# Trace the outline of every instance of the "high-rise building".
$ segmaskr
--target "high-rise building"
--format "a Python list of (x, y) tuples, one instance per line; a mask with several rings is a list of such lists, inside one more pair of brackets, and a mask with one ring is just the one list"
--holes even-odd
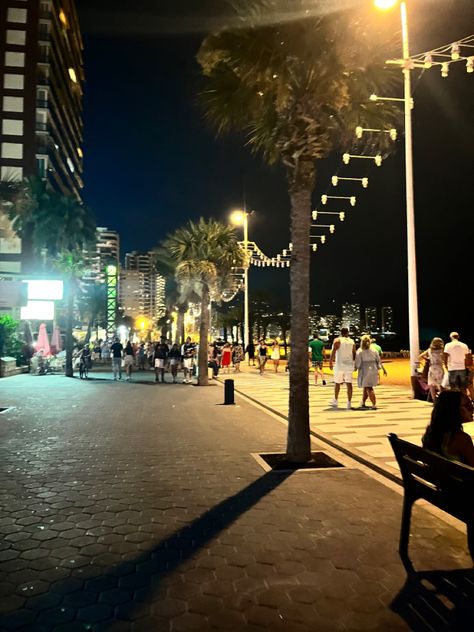
[(372, 306), (368, 306), (370, 307), (365, 307), (365, 329), (369, 332), (376, 332), (378, 323), (377, 318), (377, 308)]
[[(163, 276), (156, 272), (153, 262), (153, 254), (149, 252), (140, 252), (134, 251), (125, 255), (125, 267), (122, 271), (120, 297), (121, 306), (125, 315), (132, 315), (131, 312), (139, 308), (139, 313), (132, 316), (143, 315), (154, 323), (166, 313), (165, 294), (165, 280)], [(141, 292), (141, 297), (137, 304), (135, 296), (137, 292)], [(132, 272), (137, 274), (130, 274)]]
[(393, 310), (391, 306), (383, 306), (382, 309), (382, 332), (394, 332), (393, 323)]
[(339, 326), (339, 318), (334, 314), (328, 314), (321, 316), (320, 322), (320, 327), (325, 329), (331, 333), (335, 331)]
[(317, 333), (320, 323), (321, 318), (319, 314), (320, 306), (315, 304), (310, 304), (309, 309), (309, 331), (310, 335)]
[(83, 279), (84, 283), (105, 283), (106, 277), (105, 273), (107, 265), (114, 265), (118, 271), (120, 258), (120, 238), (118, 232), (104, 227), (98, 227), (96, 232), (97, 236), (96, 241), (95, 248), (84, 253), (87, 264)]
[(82, 143), (82, 87), (84, 79), (82, 56), (82, 41), (74, 0), (2, 0), (0, 7), (0, 88), (2, 92), (1, 109), (1, 149), (0, 158), (1, 180), (20, 179), (26, 176), (37, 175), (46, 180), (58, 191), (81, 199), (83, 162)]
[(359, 330), (361, 322), (361, 311), (360, 304), (354, 304), (346, 303), (342, 305), (342, 312), (341, 327), (346, 327), (350, 330)]
[[(0, 8), (0, 180), (20, 180), (24, 177), (36, 175), (47, 181), (56, 191), (81, 199), (83, 162), (82, 141), (82, 87), (84, 79), (82, 56), (82, 40), (74, 0), (1, 0)], [(19, 274), (24, 271), (28, 247), (12, 233), (11, 225), (2, 211), (0, 199), (0, 233), (0, 272)]]

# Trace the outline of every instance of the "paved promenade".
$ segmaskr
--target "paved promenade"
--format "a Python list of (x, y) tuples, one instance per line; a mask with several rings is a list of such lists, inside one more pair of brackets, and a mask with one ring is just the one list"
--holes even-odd
[[(377, 410), (358, 410), (361, 399), (361, 389), (357, 388), (355, 379), (351, 410), (346, 409), (346, 391), (343, 385), (339, 398), (339, 409), (330, 408), (334, 387), (331, 375), (326, 375), (327, 385), (314, 385), (313, 373), (310, 377), (310, 410), (311, 428), (315, 435), (326, 438), (336, 445), (393, 476), (399, 476), (399, 470), (387, 438), (387, 433), (392, 432), (413, 443), (421, 445), (421, 438), (429, 421), (432, 408), (432, 403), (412, 399), (410, 387), (388, 385), (384, 380), (376, 389)], [(221, 381), (230, 378), (235, 380), (235, 386), (237, 390), (278, 414), (286, 418), (288, 410), (289, 379), (288, 374), (280, 370), (276, 375), (270, 365), (264, 375), (260, 376), (256, 369), (245, 367), (241, 373), (220, 374)], [(474, 422), (465, 425), (465, 430), (474, 437)]]
[(286, 429), (276, 418), (239, 397), (236, 406), (221, 406), (224, 391), (219, 384), (206, 388), (181, 385), (154, 385), (149, 374), (133, 384), (101, 379), (83, 381), (54, 376), (18, 376), (0, 381), (0, 405), (8, 409), (0, 415), (1, 502), (0, 521), (0, 629), (34, 632), (118, 631), (137, 632), (230, 630), (304, 632), (343, 630), (472, 630), (473, 570), (466, 550), (465, 533), (420, 507), (415, 507), (411, 548), (413, 562), (420, 571), (409, 583), (397, 554), (401, 501), (400, 489), (390, 482), (384, 483), (357, 463), (318, 442), (317, 446), (344, 464), (344, 468), (290, 474), (265, 473), (251, 453), (284, 450)]

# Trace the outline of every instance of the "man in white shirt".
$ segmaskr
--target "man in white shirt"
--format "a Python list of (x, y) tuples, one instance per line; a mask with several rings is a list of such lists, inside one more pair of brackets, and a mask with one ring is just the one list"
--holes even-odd
[(356, 347), (354, 341), (349, 336), (348, 328), (342, 327), (340, 336), (334, 340), (331, 353), (329, 364), (331, 371), (334, 365), (334, 383), (335, 385), (334, 398), (331, 403), (332, 408), (338, 408), (338, 400), (341, 384), (345, 383), (347, 391), (347, 401), (346, 408), (351, 410), (351, 402), (353, 390), (352, 383), (352, 376), (354, 369), (354, 362), (356, 354)]
[(444, 348), (444, 361), (448, 372), (449, 384), (450, 388), (454, 388), (466, 391), (467, 385), (466, 356), (470, 355), (470, 351), (466, 344), (459, 341), (459, 332), (451, 332), (450, 336), (451, 342), (447, 343)]

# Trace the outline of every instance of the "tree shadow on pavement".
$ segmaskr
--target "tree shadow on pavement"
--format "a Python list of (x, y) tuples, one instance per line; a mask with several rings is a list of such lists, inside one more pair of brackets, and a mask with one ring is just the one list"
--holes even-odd
[[(45, 592), (34, 598), (35, 606), (26, 603), (15, 611), (0, 618), (0, 630), (31, 629), (51, 630), (63, 625), (61, 629), (88, 630), (113, 630), (118, 621), (132, 621), (136, 612), (152, 600), (163, 580), (246, 512), (251, 509), (264, 497), (282, 484), (293, 472), (268, 472), (237, 493), (221, 502), (141, 555), (106, 568), (102, 574), (90, 577), (82, 583), (77, 575), (56, 582)], [(130, 598), (109, 603), (104, 593), (128, 593)], [(114, 609), (120, 603), (120, 616), (116, 617)], [(140, 590), (140, 600), (134, 600), (134, 593)]]
[(411, 629), (417, 632), (428, 632), (451, 630), (471, 632), (474, 628), (474, 568), (443, 571), (422, 571), (409, 574), (405, 584), (391, 604), (391, 609), (405, 620)]

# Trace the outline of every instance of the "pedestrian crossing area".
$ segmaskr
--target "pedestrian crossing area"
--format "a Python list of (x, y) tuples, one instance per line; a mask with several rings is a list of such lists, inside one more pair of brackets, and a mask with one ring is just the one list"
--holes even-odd
[[(361, 390), (355, 386), (352, 401), (353, 409), (346, 409), (346, 393), (343, 385), (339, 398), (339, 406), (336, 410), (330, 406), (334, 390), (333, 382), (329, 380), (326, 386), (316, 385), (311, 379), (309, 388), (310, 398), (310, 420), (312, 432), (326, 439), (364, 461), (391, 475), (399, 476), (399, 470), (387, 437), (390, 432), (396, 433), (399, 437), (416, 444), (420, 445), (422, 436), (429, 422), (432, 408), (431, 403), (413, 399), (410, 388), (390, 385), (381, 385), (376, 388), (377, 410), (358, 409), (361, 399)], [(286, 418), (288, 413), (289, 381), (287, 373), (268, 373), (261, 375), (247, 372), (220, 377), (223, 381), (227, 376), (235, 380), (235, 389), (265, 407)], [(474, 437), (474, 423), (464, 425), (465, 430)]]

